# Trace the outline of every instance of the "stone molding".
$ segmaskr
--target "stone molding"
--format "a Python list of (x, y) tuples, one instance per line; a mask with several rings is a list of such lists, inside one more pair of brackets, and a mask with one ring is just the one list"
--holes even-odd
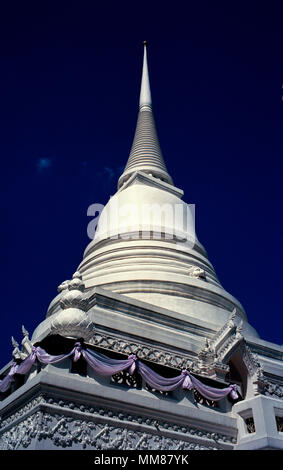
[(150, 186), (155, 187), (159, 189), (165, 190), (170, 193), (177, 196), (181, 199), (184, 194), (184, 191), (160, 179), (150, 175), (141, 170), (137, 170), (130, 176), (128, 180), (124, 181), (123, 185), (119, 188), (117, 192), (119, 192), (125, 189), (131, 185), (138, 182), (139, 183)]
[(29, 402), (18, 411), (1, 422), (0, 427), (0, 450), (6, 450), (27, 449), (35, 446), (37, 442), (48, 440), (48, 446), (66, 448), (122, 449), (133, 450), (137, 449), (184, 450), (195, 450), (199, 449), (210, 450), (225, 448), (232, 449), (236, 441), (233, 437), (213, 432), (209, 432), (188, 426), (178, 425), (166, 421), (129, 414), (123, 412), (97, 407), (93, 407), (72, 401), (40, 395)]
[[(85, 313), (81, 312), (82, 318), (77, 317), (76, 322), (68, 324), (67, 320), (63, 317), (61, 325), (60, 313), (57, 318), (53, 326), (55, 332), (66, 336), (83, 337), (91, 345), (98, 346), (104, 349), (127, 355), (134, 354), (140, 358), (157, 364), (179, 370), (187, 369), (196, 374), (225, 382), (225, 377), (229, 370), (228, 360), (236, 349), (240, 348), (243, 361), (251, 378), (255, 395), (260, 394), (279, 398), (283, 400), (283, 386), (280, 382), (272, 380), (265, 376), (262, 367), (259, 362), (257, 355), (252, 352), (241, 334), (241, 320), (239, 326), (234, 322), (237, 314), (234, 310), (228, 321), (215, 335), (211, 340), (206, 339), (205, 345), (196, 358), (189, 357), (166, 350), (137, 342), (134, 342), (127, 338), (122, 339), (113, 335), (106, 334), (95, 330), (93, 323), (89, 321)], [(25, 359), (32, 344), (29, 339), (27, 330), (23, 327), (24, 338), (22, 341), (22, 351), (20, 351), (18, 343), (13, 339), (13, 344), (15, 347), (13, 354), (14, 359)], [(63, 316), (68, 309), (62, 311)]]
[[(97, 331), (94, 324), (89, 319), (81, 304), (80, 308), (76, 308), (75, 316), (73, 305), (85, 300), (81, 297), (84, 291), (84, 287), (80, 272), (75, 272), (71, 281), (66, 281), (60, 285), (58, 289), (63, 295), (61, 299), (63, 308), (60, 313), (55, 316), (51, 323), (51, 333), (61, 334), (63, 336), (83, 337), (91, 345), (98, 346), (104, 349), (127, 355), (135, 354), (141, 359), (178, 370), (188, 369), (190, 372), (225, 382), (225, 377), (229, 370), (228, 362), (233, 353), (240, 348), (243, 361), (251, 378), (254, 394), (265, 394), (271, 396), (276, 396), (281, 399), (283, 386), (278, 382), (270, 380), (266, 377), (256, 354), (252, 353), (242, 334), (243, 321), (235, 308), (232, 312), (229, 319), (217, 333), (210, 339), (206, 338), (204, 347), (199, 352), (197, 357), (173, 353), (172, 351), (134, 341), (129, 338), (123, 338)], [(14, 347), (13, 354), (14, 359), (25, 359), (30, 352), (32, 346), (27, 330), (22, 326), (24, 337), (22, 341), (22, 350), (19, 349), (19, 345), (12, 337), (12, 342)], [(64, 297), (67, 298), (64, 304)]]
[(266, 380), (265, 384), (265, 388), (264, 393), (265, 395), (270, 397), (279, 399), (283, 400), (283, 386), (282, 382), (281, 384), (275, 381), (267, 380)]
[(192, 360), (185, 356), (175, 354), (164, 349), (154, 348), (152, 346), (143, 344), (138, 342), (134, 342), (127, 339), (123, 339), (116, 337), (113, 335), (104, 334), (96, 331), (88, 343), (92, 345), (101, 347), (108, 350), (127, 355), (134, 354), (138, 356), (138, 358), (153, 362), (163, 366), (167, 366), (178, 370), (187, 369), (192, 370), (193, 365)]

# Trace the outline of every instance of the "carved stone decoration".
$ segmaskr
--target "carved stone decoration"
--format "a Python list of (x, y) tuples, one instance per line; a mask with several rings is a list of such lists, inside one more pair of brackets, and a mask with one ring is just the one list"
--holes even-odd
[(204, 405), (206, 405), (213, 408), (217, 408), (218, 405), (216, 401), (207, 399), (200, 394), (195, 388), (193, 391), (193, 394), (195, 402)]
[(212, 340), (212, 343), (215, 349), (219, 349), (223, 344), (227, 338), (233, 334), (236, 330), (237, 326), (236, 317), (237, 319), (238, 312), (236, 308), (234, 308), (230, 315), (229, 319), (215, 335)]
[(23, 324), (22, 326), (22, 332), (24, 336), (23, 340), (22, 341), (22, 354), (26, 357), (31, 354), (32, 350), (32, 344), (29, 338), (29, 333), (25, 328)]
[(71, 290), (73, 289), (78, 290), (76, 289), (83, 291), (84, 289), (84, 284), (82, 280), (82, 276), (80, 272), (78, 271), (77, 271), (73, 274), (72, 279), (73, 280), (66, 280), (59, 285), (57, 289), (59, 293), (65, 290)]
[(266, 378), (265, 382), (264, 395), (283, 400), (283, 385), (274, 382), (268, 381)]
[(224, 344), (218, 352), (218, 356), (220, 360), (227, 363), (230, 358), (232, 354), (243, 338), (238, 336), (235, 334), (227, 338), (227, 339)]
[(41, 420), (41, 413), (38, 411), (21, 422), (0, 437), (0, 450), (10, 450), (27, 449), (31, 445), (33, 441), (36, 437), (39, 429), (39, 424)]
[(82, 276), (80, 272), (78, 271), (77, 271), (73, 274), (71, 282), (70, 280), (69, 283), (69, 287), (68, 285), (69, 290), (79, 290), (84, 291), (85, 286), (82, 280)]
[(198, 360), (197, 367), (199, 371), (199, 373), (203, 373), (206, 375), (214, 375), (215, 373), (215, 363), (217, 355), (216, 354), (214, 349), (211, 345), (211, 343), (206, 337), (205, 341), (205, 345), (203, 349), (199, 352), (198, 356)]
[(32, 344), (29, 338), (29, 334), (27, 330), (26, 330), (24, 326), (22, 326), (22, 332), (24, 336), (24, 337), (21, 344), (22, 347), (20, 351), (19, 345), (20, 344), (16, 341), (12, 335), (11, 339), (14, 349), (12, 353), (13, 358), (17, 360), (24, 360), (27, 356), (31, 354), (32, 348)]
[(111, 377), (111, 382), (116, 383), (120, 385), (125, 385), (132, 388), (141, 388), (142, 384), (141, 376), (138, 374), (134, 372), (135, 373), (131, 374), (130, 375), (128, 371), (121, 371)]
[(242, 333), (243, 329), (243, 321), (242, 319), (240, 323), (236, 328), (236, 338), (241, 338), (243, 337)]
[(258, 362), (258, 366), (253, 378), (253, 384), (255, 395), (261, 394), (265, 394), (265, 391), (268, 383), (263, 371), (263, 366), (259, 363)]
[(58, 286), (58, 288), (57, 289), (59, 293), (60, 293), (65, 290), (69, 288), (68, 287), (69, 281), (67, 280), (63, 282)]
[(191, 370), (197, 373), (200, 373), (211, 377), (215, 377), (224, 380), (225, 376), (229, 370), (228, 361), (232, 353), (235, 349), (243, 340), (242, 332), (243, 322), (238, 323), (236, 322), (237, 312), (236, 307), (232, 312), (228, 320), (214, 336), (211, 340), (205, 338), (205, 345), (199, 353), (197, 359), (193, 364)]
[(245, 345), (242, 356), (243, 361), (247, 369), (250, 376), (254, 375), (256, 373), (257, 369), (258, 366), (256, 361), (255, 358), (251, 352), (249, 347), (245, 344)]
[[(48, 448), (89, 449), (107, 450), (114, 449), (126, 450), (145, 449), (150, 450), (207, 449), (220, 449), (223, 443), (227, 443), (232, 447), (236, 441), (234, 437), (191, 427), (187, 425), (179, 425), (165, 421), (158, 421), (154, 418), (130, 415), (125, 412), (67, 401), (57, 398), (39, 396), (29, 402), (18, 411), (1, 422), (0, 427), (0, 450), (30, 449), (35, 447), (44, 448), (47, 443)], [(167, 434), (174, 432), (174, 437)]]
[(243, 361), (248, 371), (248, 373), (251, 378), (255, 395), (261, 394), (265, 394), (266, 382), (266, 378), (265, 378), (262, 365), (259, 363), (258, 358), (256, 354), (252, 353), (248, 345), (244, 342), (242, 354)]
[(90, 341), (93, 335), (95, 328), (95, 326), (92, 321), (90, 321), (87, 314), (79, 309), (73, 308), (69, 308), (54, 315), (54, 318), (51, 323), (51, 334), (59, 334), (63, 336), (67, 336), (77, 338), (84, 338), (85, 341)]
[[(199, 353), (197, 359), (191, 366), (190, 371), (199, 374), (217, 378), (224, 380), (229, 368), (228, 362), (233, 354), (237, 351), (241, 351), (241, 356), (246, 367), (252, 382), (255, 395), (262, 394), (268, 394), (267, 390), (274, 390), (265, 374), (262, 366), (260, 363), (256, 354), (252, 353), (244, 338), (242, 333), (243, 329), (243, 320), (237, 317), (237, 310), (234, 309), (225, 325), (219, 330), (211, 340), (205, 339), (205, 345)], [(275, 387), (276, 391), (280, 389)]]
[(214, 336), (212, 341), (213, 345), (216, 349), (220, 344), (225, 338), (228, 331), (229, 333), (231, 329), (235, 328), (235, 322), (234, 322), (236, 315), (236, 307), (232, 312), (227, 322), (218, 330)]
[(206, 280), (206, 277), (205, 272), (202, 268), (195, 266), (191, 266), (188, 271), (189, 276), (193, 278), (199, 279)]
[[(82, 280), (82, 276), (79, 272), (75, 272), (71, 281), (67, 281), (67, 287), (62, 290), (63, 294), (60, 300), (60, 307), (63, 309), (74, 308), (78, 308), (85, 311), (88, 303), (84, 298), (83, 294), (85, 286)], [(58, 286), (62, 289), (62, 285)]]
[(139, 449), (156, 450), (194, 449), (213, 450), (219, 448), (212, 443), (204, 445), (201, 444), (149, 433), (118, 426), (114, 424), (103, 423), (99, 423), (89, 420), (77, 419), (74, 417), (38, 411), (30, 416), (29, 416), (6, 432), (1, 435), (0, 442), (0, 450), (14, 450), (27, 449), (42, 441), (47, 441), (55, 448), (111, 450), (135, 450)]
[(89, 307), (89, 301), (88, 297), (84, 295), (85, 286), (82, 280), (82, 276), (78, 271), (73, 274), (72, 280), (63, 282), (57, 289), (63, 294), (60, 299), (60, 303), (61, 311), (53, 315), (53, 318), (51, 324), (51, 334), (60, 334), (63, 336), (69, 336), (77, 338), (79, 337), (84, 338), (85, 341), (89, 341), (93, 335), (95, 327), (92, 321), (90, 321), (86, 312)]
[(99, 346), (105, 349), (128, 355), (133, 354), (137, 355), (141, 359), (147, 360), (162, 365), (174, 368), (179, 370), (186, 369), (191, 370), (193, 363), (188, 357), (180, 356), (171, 352), (150, 347), (139, 343), (133, 342), (127, 343), (126, 341), (113, 336), (94, 331), (93, 335), (90, 340), (89, 343), (95, 346)]
[(13, 358), (16, 360), (21, 360), (25, 358), (21, 356), (23, 355), (22, 354), (19, 348), (19, 343), (15, 340), (13, 336), (12, 335), (11, 340), (12, 344), (14, 348), (12, 354)]

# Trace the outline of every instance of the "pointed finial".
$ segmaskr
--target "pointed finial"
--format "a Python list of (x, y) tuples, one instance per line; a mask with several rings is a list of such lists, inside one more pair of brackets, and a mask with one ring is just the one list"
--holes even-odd
[(14, 359), (15, 360), (22, 359), (22, 355), (20, 350), (19, 347), (19, 343), (15, 340), (13, 336), (11, 338), (12, 344), (14, 348), (13, 353), (12, 351), (12, 355)]
[(118, 189), (121, 190), (132, 175), (138, 171), (144, 172), (173, 186), (173, 182), (168, 172), (165, 164), (163, 158), (158, 139), (152, 110), (151, 93), (149, 79), (147, 60), (147, 41), (143, 41), (143, 50), (144, 48), (143, 59), (142, 76), (140, 93), (139, 110), (136, 130), (130, 154), (124, 171), (119, 179), (118, 185)]
[(147, 51), (146, 44), (147, 46), (147, 41), (143, 41), (144, 49), (143, 68), (142, 73), (142, 77), (140, 95), (140, 104), (139, 102), (140, 109), (144, 107), (151, 107), (152, 102), (151, 101), (151, 94), (150, 87), (148, 70), (147, 57)]
[(13, 336), (12, 335), (11, 340), (12, 344), (14, 348), (18, 348), (19, 347), (19, 343), (15, 340)]
[(29, 332), (25, 329), (24, 325), (22, 325), (22, 332), (24, 336), (28, 337), (29, 336)]

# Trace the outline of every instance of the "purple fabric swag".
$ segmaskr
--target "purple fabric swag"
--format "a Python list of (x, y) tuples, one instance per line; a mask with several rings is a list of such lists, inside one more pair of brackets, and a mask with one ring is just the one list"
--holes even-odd
[(127, 369), (131, 375), (136, 370), (151, 388), (161, 391), (172, 391), (179, 387), (190, 390), (194, 389), (198, 390), (201, 395), (207, 399), (217, 401), (223, 398), (229, 394), (234, 399), (238, 398), (237, 388), (234, 384), (222, 389), (218, 389), (204, 384), (193, 376), (187, 370), (183, 370), (180, 375), (172, 378), (165, 378), (158, 374), (132, 354), (125, 360), (112, 359), (98, 352), (82, 348), (81, 344), (77, 342), (69, 353), (55, 356), (49, 354), (43, 349), (39, 347), (33, 347), (30, 355), (20, 364), (13, 363), (8, 374), (0, 383), (0, 392), (4, 392), (9, 389), (14, 379), (15, 374), (27, 374), (37, 359), (42, 364), (53, 364), (58, 363), (71, 356), (75, 362), (82, 356), (92, 369), (98, 374), (106, 376), (111, 376)]

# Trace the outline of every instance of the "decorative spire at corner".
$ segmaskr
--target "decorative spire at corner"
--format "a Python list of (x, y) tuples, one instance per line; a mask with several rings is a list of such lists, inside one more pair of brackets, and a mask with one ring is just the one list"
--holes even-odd
[(141, 171), (168, 184), (173, 185), (173, 181), (168, 173), (161, 151), (157, 134), (152, 108), (151, 95), (147, 59), (147, 42), (144, 40), (143, 45), (144, 51), (143, 64), (138, 119), (134, 138), (128, 161), (124, 170), (119, 179), (118, 188), (122, 189), (123, 186), (135, 172)]
[(147, 57), (147, 41), (143, 41), (144, 49), (144, 50), (142, 77), (140, 95), (140, 100), (139, 104), (140, 110), (145, 107), (150, 107), (151, 109), (152, 103), (151, 98), (151, 94), (149, 78), (148, 70)]
[(24, 337), (21, 344), (22, 346), (22, 350), (20, 350), (19, 345), (19, 343), (15, 340), (13, 336), (11, 338), (12, 344), (14, 348), (12, 355), (15, 360), (24, 360), (30, 354), (32, 350), (32, 346), (33, 346), (29, 338), (29, 334), (28, 332), (22, 324), (22, 332), (24, 336)]

